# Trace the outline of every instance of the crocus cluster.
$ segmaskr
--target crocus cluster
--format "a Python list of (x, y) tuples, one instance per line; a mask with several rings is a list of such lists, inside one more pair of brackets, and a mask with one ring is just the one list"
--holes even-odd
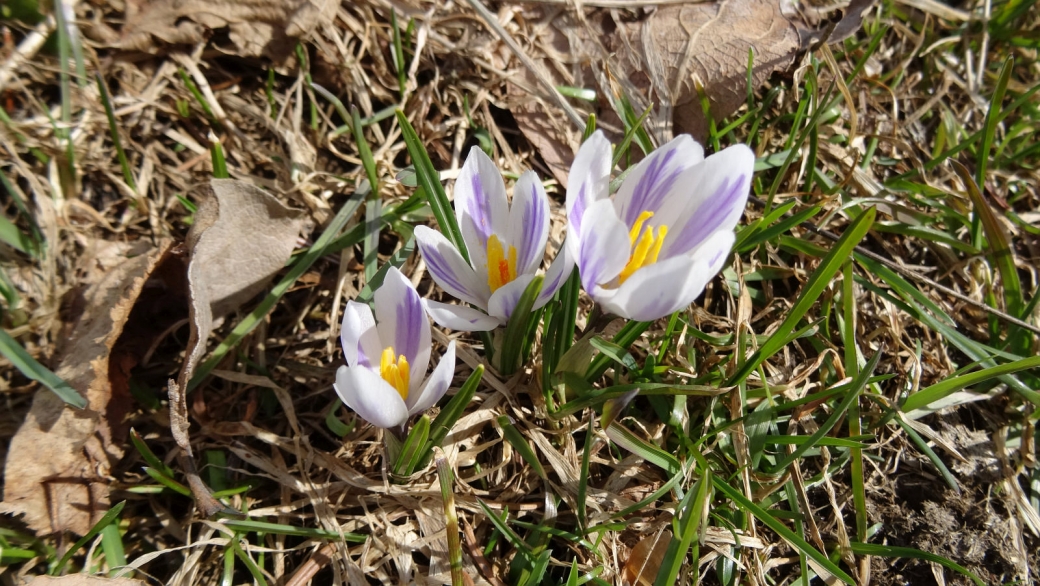
[[(460, 331), (488, 331), (508, 323), (525, 289), (542, 269), (549, 235), (549, 200), (541, 183), (531, 170), (519, 176), (510, 203), (500, 171), (480, 149), (472, 149), (455, 184), (455, 212), (467, 255), (460, 251), (442, 233), (421, 225), (414, 230), (417, 244), (432, 277), (441, 288), (469, 306), (423, 301), (408, 280), (392, 267), (374, 298), (375, 316), (367, 305), (349, 301), (343, 317), (341, 339), (347, 365), (338, 369), (335, 388), (344, 403), (375, 426), (400, 429), (410, 416), (435, 404), (449, 388), (455, 362), (453, 341), (432, 373), (425, 378), (430, 359), (430, 316), (440, 325)], [(571, 167), (566, 196), (568, 235), (556, 258), (544, 270), (543, 287), (532, 309), (548, 303), (577, 265), (582, 287), (605, 313), (642, 321), (655, 320), (690, 305), (723, 266), (735, 239), (734, 228), (746, 205), (755, 158), (748, 146), (737, 144), (705, 159), (702, 147), (687, 135), (680, 136), (648, 155), (630, 171), (612, 198), (610, 191), (612, 147), (603, 134), (597, 131), (583, 143)]]

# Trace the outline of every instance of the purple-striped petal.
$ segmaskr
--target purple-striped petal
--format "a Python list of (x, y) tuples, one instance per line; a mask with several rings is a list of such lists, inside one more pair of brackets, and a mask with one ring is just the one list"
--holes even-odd
[(617, 216), (612, 203), (608, 200), (602, 200), (593, 204), (585, 213), (585, 222), (577, 237), (578, 249), (576, 261), (583, 287), (590, 292), (599, 284), (609, 282), (619, 275), (626, 265), (630, 255), (630, 245), (627, 227)]
[(471, 259), (474, 267), (486, 266), (486, 247), (489, 236), (494, 233), (505, 234), (509, 217), (505, 186), (500, 171), (489, 157), (480, 148), (473, 146), (454, 185), (454, 200), (457, 219)]
[(488, 302), (488, 313), (493, 317), (500, 320), (502, 324), (506, 323), (511, 316), (523, 293), (535, 276), (534, 274), (521, 274), (513, 281), (504, 285), (494, 292)]
[[(612, 150), (609, 142), (601, 131), (597, 131), (580, 146), (569, 173), (566, 200), (566, 207), (569, 231), (580, 234), (587, 211), (595, 202), (609, 197), (609, 177), (611, 166)], [(572, 243), (572, 257), (579, 258), (578, 249), (579, 242), (576, 238)]]
[(426, 299), (425, 303), (427, 311), (436, 323), (441, 326), (456, 331), (490, 331), (505, 323), (504, 321), (486, 314), (478, 310), (466, 306), (446, 304)]
[(372, 370), (360, 366), (356, 367), (340, 366), (336, 374), (335, 390), (343, 402), (361, 417), (373, 425), (384, 429), (397, 427), (405, 423), (409, 415), (407, 408), (399, 393), (388, 383)]
[(545, 305), (556, 293), (563, 285), (571, 275), (574, 267), (574, 260), (569, 251), (566, 242), (560, 248), (555, 259), (551, 263), (544, 277), (542, 290), (534, 305), (533, 309), (537, 309)]
[(437, 366), (430, 375), (419, 391), (409, 396), (407, 403), (409, 415), (424, 411), (437, 403), (444, 395), (448, 389), (453, 377), (456, 363), (455, 352), (455, 341), (451, 339)]
[[(679, 180), (683, 172), (703, 160), (703, 148), (688, 135), (681, 135), (654, 151), (633, 168), (615, 195), (614, 202), (619, 216), (626, 225), (632, 226), (643, 211), (659, 212), (663, 204), (672, 198), (685, 196), (689, 191), (689, 185), (684, 185)], [(668, 218), (654, 218), (659, 222), (668, 223)]]
[(409, 389), (417, 390), (423, 379), (429, 363), (431, 343), (430, 325), (422, 300), (407, 278), (395, 267), (391, 267), (387, 272), (381, 286), (374, 293), (374, 303), (380, 340), (385, 344), (391, 341), (395, 353), (406, 358), (410, 366)]
[(691, 255), (681, 255), (643, 267), (636, 271), (617, 290), (605, 290), (601, 287), (591, 295), (606, 311), (625, 318), (641, 321), (652, 321), (689, 306), (703, 291), (704, 287), (721, 270), (735, 239), (733, 231), (718, 231), (709, 238)]
[(419, 250), (435, 282), (444, 290), (454, 297), (481, 307), (486, 307), (487, 300), (490, 295), (490, 289), (487, 283), (486, 262), (483, 273), (475, 272), (446, 238), (441, 233), (426, 226), (416, 226), (414, 233)]
[(749, 193), (755, 158), (751, 149), (739, 143), (705, 159), (702, 163), (685, 172), (679, 182), (693, 186), (687, 196), (684, 210), (675, 212), (676, 220), (672, 223), (661, 254), (661, 259), (686, 254), (697, 247), (718, 230), (732, 231), (743, 213)]
[(509, 215), (507, 240), (517, 251), (516, 270), (518, 274), (535, 272), (542, 264), (549, 232), (549, 200), (544, 188), (533, 171), (527, 171), (521, 175), (515, 185)]
[(382, 347), (375, 320), (369, 306), (349, 300), (344, 310), (341, 326), (340, 338), (345, 360), (348, 366), (356, 366), (371, 367), (373, 360), (378, 363)]

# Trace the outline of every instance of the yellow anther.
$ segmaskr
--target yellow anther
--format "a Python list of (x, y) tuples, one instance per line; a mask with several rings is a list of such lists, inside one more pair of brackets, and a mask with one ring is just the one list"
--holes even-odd
[(380, 376), (387, 382), (394, 387), (404, 400), (407, 400), (409, 393), (410, 368), (406, 358), (404, 355), (397, 356), (396, 361), (394, 349), (391, 346), (384, 349), (381, 355), (380, 366)]
[(510, 245), (508, 251), (508, 256), (497, 236), (493, 234), (488, 238), (487, 249), (488, 284), (492, 294), (501, 287), (516, 279), (516, 266), (517, 252), (514, 246)]
[(643, 230), (643, 225), (654, 213), (646, 211), (640, 214), (630, 232), (631, 251), (629, 260), (619, 276), (619, 283), (623, 283), (638, 269), (656, 262), (660, 253), (667, 231), (667, 226), (659, 226), (655, 236), (653, 227)]
[(644, 211), (637, 218), (630, 231), (630, 246), (635, 247), (643, 226), (646, 221), (653, 217), (654, 213), (650, 211)]

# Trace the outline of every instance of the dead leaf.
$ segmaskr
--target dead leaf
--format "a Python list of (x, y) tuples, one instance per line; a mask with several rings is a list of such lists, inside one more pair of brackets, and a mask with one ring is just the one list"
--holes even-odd
[[(0, 512), (21, 516), (29, 528), (41, 535), (67, 531), (82, 535), (109, 509), (109, 470), (123, 455), (122, 445), (126, 430), (122, 422), (132, 403), (129, 393), (129, 370), (138, 362), (152, 340), (162, 329), (151, 316), (140, 312), (137, 304), (150, 295), (153, 300), (173, 290), (158, 274), (163, 266), (180, 263), (167, 244), (142, 253), (122, 244), (118, 261), (73, 304), (80, 314), (55, 372), (86, 398), (89, 406), (82, 410), (70, 409), (48, 389), (37, 390), (30, 412), (12, 440), (4, 472), (4, 500), (0, 505)], [(174, 303), (151, 304), (169, 309)], [(134, 337), (130, 343), (122, 334)]]
[(215, 325), (215, 319), (237, 308), (264, 289), (273, 275), (283, 268), (291, 255), (304, 220), (301, 212), (286, 206), (269, 194), (247, 182), (229, 179), (213, 179), (210, 185), (214, 196), (203, 201), (195, 216), (195, 222), (185, 242), (190, 254), (188, 278), (191, 299), (189, 310), (191, 331), (185, 360), (177, 380), (169, 382), (171, 429), (174, 439), (184, 452), (181, 462), (197, 501), (206, 516), (210, 516), (222, 508), (196, 473), (188, 432), (189, 422), (184, 394), (199, 362), (206, 351), (206, 342)]
[(337, 0), (130, 0), (127, 4), (126, 23), (122, 31), (122, 38), (116, 46), (125, 49), (148, 51), (154, 49), (156, 40), (171, 44), (194, 44), (204, 41), (210, 32), (227, 27), (237, 55), (250, 57), (265, 56), (279, 62), (290, 55), (297, 39), (306, 36), (321, 22), (332, 20), (339, 5)]
[(749, 52), (753, 52), (752, 85), (758, 89), (774, 72), (788, 69), (801, 43), (796, 28), (785, 17), (777, 0), (723, 0), (717, 3), (699, 3), (669, 6), (656, 11), (639, 28), (631, 45), (643, 48), (646, 68), (661, 103), (670, 104), (674, 109), (673, 119), (677, 131), (689, 133), (701, 140), (707, 136), (708, 126), (699, 99), (697, 85), (702, 87), (710, 102), (712, 115), (717, 121), (727, 117), (746, 102), (746, 76)]
[[(586, 108), (597, 113), (599, 124), (616, 135), (621, 128), (615, 109), (618, 98), (627, 97), (637, 115), (650, 105), (652, 111), (644, 127), (662, 144), (677, 133), (689, 133), (703, 143), (710, 125), (704, 115), (699, 91), (709, 98), (711, 116), (718, 122), (731, 115), (746, 102), (748, 53), (753, 54), (752, 89), (758, 90), (773, 73), (790, 69), (797, 55), (822, 39), (836, 43), (859, 29), (863, 13), (873, 4), (873, 0), (854, 0), (840, 21), (815, 29), (797, 12), (790, 0), (721, 0), (717, 2), (693, 2), (625, 11), (586, 8), (579, 16), (571, 11), (544, 14), (534, 7), (526, 15), (528, 22), (554, 15), (545, 25), (530, 28), (529, 58), (558, 85), (597, 89), (600, 100)], [(538, 150), (556, 178), (564, 185), (577, 136), (570, 122), (539, 94), (533, 73), (513, 60), (510, 64), (516, 72), (509, 82), (510, 109), (524, 135)], [(812, 22), (819, 22), (830, 15), (818, 10)], [(499, 53), (492, 47), (487, 52), (494, 62)]]
[(147, 583), (141, 580), (125, 578), (111, 578), (103, 576), (96, 576), (80, 574), (74, 574), (59, 577), (47, 576), (38, 576), (34, 577), (28, 582), (26, 586), (146, 586)]

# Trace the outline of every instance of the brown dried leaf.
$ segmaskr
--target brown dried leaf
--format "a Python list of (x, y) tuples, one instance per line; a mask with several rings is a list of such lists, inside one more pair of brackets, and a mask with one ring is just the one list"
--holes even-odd
[(755, 88), (762, 85), (772, 73), (789, 68), (800, 45), (798, 31), (785, 17), (777, 0), (723, 0), (717, 3), (700, 3), (669, 6), (658, 10), (644, 22), (632, 44), (644, 48), (648, 74), (661, 101), (673, 105), (676, 130), (689, 133), (702, 140), (707, 136), (708, 126), (698, 96), (697, 86), (701, 85), (710, 102), (712, 117), (721, 119), (736, 111), (746, 100), (746, 78), (749, 50), (754, 52), (752, 83)]
[(171, 44), (194, 44), (203, 41), (211, 31), (227, 27), (237, 55), (254, 57), (263, 55), (279, 62), (291, 53), (297, 39), (306, 35), (321, 22), (331, 20), (340, 4), (337, 0), (131, 0), (127, 4), (127, 16), (121, 40), (118, 44), (120, 48), (147, 51), (154, 49), (156, 40)]
[[(532, 27), (529, 47), (541, 54), (531, 56), (537, 67), (557, 84), (598, 89), (601, 100), (595, 109), (601, 124), (618, 129), (609, 103), (622, 95), (630, 101), (637, 114), (649, 105), (654, 106), (645, 127), (663, 143), (674, 133), (688, 132), (703, 143), (709, 129), (701, 104), (698, 85), (709, 99), (711, 115), (718, 121), (732, 114), (746, 101), (748, 52), (753, 52), (752, 89), (760, 88), (774, 72), (790, 69), (797, 54), (822, 39), (835, 43), (857, 31), (872, 0), (856, 0), (849, 5), (842, 20), (817, 30), (795, 14), (788, 0), (721, 0), (717, 2), (694, 2), (664, 6), (641, 13), (587, 9), (580, 15), (557, 13), (546, 26)], [(537, 91), (536, 76), (521, 65), (509, 84), (510, 107), (522, 132), (538, 150), (556, 178), (564, 185), (577, 135), (567, 119), (546, 100), (531, 94)], [(545, 16), (536, 8), (526, 15), (530, 21)], [(816, 20), (830, 16), (821, 12), (815, 15)]]
[[(141, 254), (122, 244), (118, 263), (109, 266), (107, 273), (84, 293), (80, 302), (81, 316), (73, 329), (56, 373), (87, 398), (88, 407), (79, 411), (67, 408), (55, 394), (45, 389), (37, 390), (30, 412), (12, 440), (4, 472), (4, 501), (0, 505), (0, 512), (22, 516), (30, 529), (41, 534), (69, 531), (82, 535), (105, 513), (109, 503), (108, 471), (123, 455), (124, 419), (131, 403), (129, 392), (129, 372), (149, 346), (151, 338), (162, 331), (146, 310), (142, 314), (137, 303), (150, 296), (154, 304), (167, 308), (175, 302), (159, 302), (157, 298), (176, 288), (159, 276), (160, 267), (179, 263), (164, 245)], [(159, 286), (144, 289), (149, 281)]]
[(293, 250), (304, 220), (301, 212), (286, 206), (269, 194), (249, 183), (230, 179), (213, 179), (211, 185), (214, 196), (207, 199), (200, 206), (186, 242), (190, 255), (188, 278), (191, 299), (189, 309), (191, 330), (186, 357), (177, 381), (170, 381), (171, 430), (174, 438), (186, 455), (181, 461), (196, 497), (207, 517), (220, 508), (196, 474), (187, 430), (189, 425), (184, 391), (206, 349), (206, 343), (218, 317), (235, 309), (264, 289), (272, 276), (284, 267)]

